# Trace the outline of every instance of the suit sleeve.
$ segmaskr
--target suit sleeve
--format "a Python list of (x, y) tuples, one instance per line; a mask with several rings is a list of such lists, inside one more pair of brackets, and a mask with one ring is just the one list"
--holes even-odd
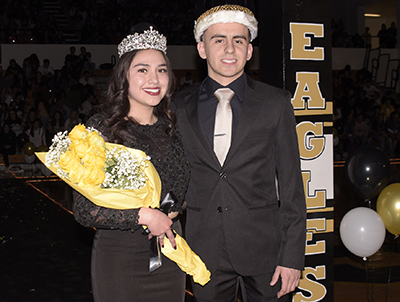
[(279, 217), (281, 223), (280, 234), (280, 243), (278, 259), (278, 265), (302, 270), (304, 267), (305, 245), (306, 239), (306, 208), (303, 183), (301, 173), (300, 160), (298, 148), (298, 143), (296, 131), (296, 123), (292, 105), (289, 92), (284, 99), (282, 111), (278, 124), (276, 136), (276, 149), (277, 172), (280, 202)]

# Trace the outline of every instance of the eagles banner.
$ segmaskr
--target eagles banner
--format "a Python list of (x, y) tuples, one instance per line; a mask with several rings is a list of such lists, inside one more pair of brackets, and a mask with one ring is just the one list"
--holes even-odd
[(333, 112), (332, 93), (331, 33), (330, 29), (331, 15), (331, 1), (321, 0), (310, 0), (294, 1), (258, 1), (259, 6), (260, 34), (259, 38), (260, 52), (260, 70), (261, 80), (270, 84), (287, 89), (292, 93), (292, 101), (297, 123), (297, 130), (301, 160), (302, 173), (307, 205), (307, 216), (306, 265), (297, 291), (293, 296), (292, 301), (298, 302), (305, 301), (333, 301), (333, 255), (334, 209), (333, 205), (334, 191), (333, 166), (333, 123), (332, 116)]

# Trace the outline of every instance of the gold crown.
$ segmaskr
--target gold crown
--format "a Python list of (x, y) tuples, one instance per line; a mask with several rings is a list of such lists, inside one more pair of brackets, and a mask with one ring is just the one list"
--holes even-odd
[(200, 42), (201, 37), (207, 28), (215, 24), (220, 23), (232, 23), (236, 22), (245, 25), (249, 29), (251, 37), (250, 36), (250, 41), (254, 40), (257, 36), (258, 28), (258, 23), (253, 12), (249, 9), (245, 7), (238, 5), (227, 4), (214, 7), (208, 10), (201, 15), (195, 22), (194, 30), (194, 34), (196, 42)]
[(142, 34), (135, 33), (134, 35), (129, 35), (125, 38), (122, 41), (118, 46), (118, 53), (119, 57), (128, 52), (135, 50), (152, 49), (159, 50), (166, 54), (167, 46), (167, 41), (165, 36), (161, 34), (156, 30), (153, 30), (153, 26), (150, 26), (149, 30), (145, 30)]
[(225, 11), (229, 10), (236, 11), (240, 11), (250, 15), (254, 17), (254, 13), (249, 9), (245, 7), (243, 7), (239, 5), (232, 5), (228, 4), (226, 5), (222, 5), (214, 7), (205, 12), (197, 19), (196, 23), (198, 23), (207, 16), (219, 11)]

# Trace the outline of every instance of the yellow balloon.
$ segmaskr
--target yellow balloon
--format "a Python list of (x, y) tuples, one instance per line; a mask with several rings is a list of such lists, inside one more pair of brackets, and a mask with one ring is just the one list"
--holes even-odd
[(28, 142), (24, 145), (23, 149), (25, 154), (29, 156), (30, 156), (35, 152), (36, 148), (36, 147), (32, 142)]
[(49, 147), (46, 145), (42, 145), (38, 147), (37, 147), (35, 151), (36, 152), (47, 152), (49, 151)]
[(400, 235), (400, 183), (394, 183), (386, 187), (385, 187), (379, 195), (377, 201), (377, 212), (381, 217), (384, 223), (387, 230), (391, 233), (395, 235)]

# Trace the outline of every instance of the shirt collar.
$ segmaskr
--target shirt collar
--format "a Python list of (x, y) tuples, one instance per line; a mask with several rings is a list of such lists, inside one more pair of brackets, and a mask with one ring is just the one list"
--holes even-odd
[(242, 101), (243, 101), (244, 93), (245, 81), (245, 77), (244, 72), (241, 76), (226, 86), (223, 86), (208, 76), (205, 84), (206, 86), (206, 91), (208, 98), (209, 99), (214, 96), (214, 92), (218, 89), (224, 87), (229, 88), (235, 92), (235, 96), (236, 96)]

